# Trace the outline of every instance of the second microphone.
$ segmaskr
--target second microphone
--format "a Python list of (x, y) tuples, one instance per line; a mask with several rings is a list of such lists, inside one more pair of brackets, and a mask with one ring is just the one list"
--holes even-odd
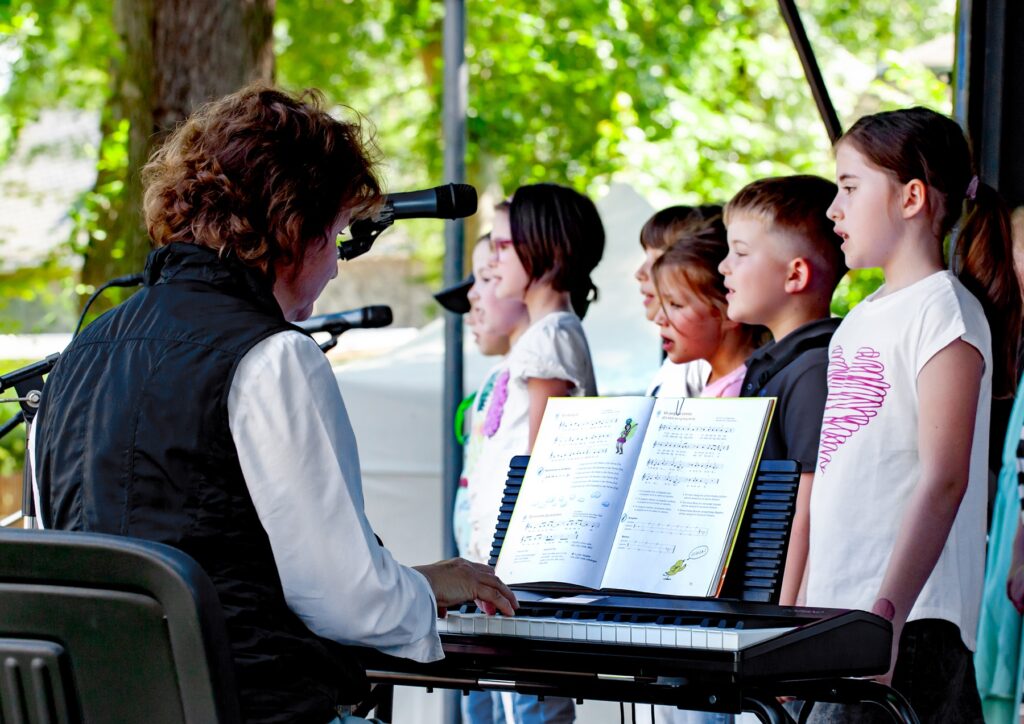
[(394, 319), (391, 308), (386, 305), (373, 305), (351, 310), (328, 314), (314, 316), (304, 321), (294, 323), (307, 333), (326, 332), (336, 335), (352, 329), (363, 329), (380, 328), (390, 325)]

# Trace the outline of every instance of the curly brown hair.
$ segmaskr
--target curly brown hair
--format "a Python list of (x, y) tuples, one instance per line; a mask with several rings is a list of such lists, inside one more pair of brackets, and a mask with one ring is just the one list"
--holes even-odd
[(179, 241), (213, 248), (273, 277), (275, 267), (301, 268), (307, 246), (325, 241), (325, 234), (346, 209), (356, 218), (374, 211), (383, 195), (374, 167), (378, 153), (358, 122), (342, 122), (322, 110), (325, 101), (320, 91), (308, 90), (297, 97), (258, 82), (200, 108), (169, 136), (141, 172), (145, 189), (143, 205), (147, 229), (155, 248)]

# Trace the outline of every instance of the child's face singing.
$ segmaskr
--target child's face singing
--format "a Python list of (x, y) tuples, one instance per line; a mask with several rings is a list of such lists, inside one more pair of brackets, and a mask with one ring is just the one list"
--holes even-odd
[(656, 303), (655, 322), (659, 325), (663, 348), (668, 358), (675, 364), (713, 357), (721, 344), (723, 329), (723, 318), (719, 311), (694, 293), (687, 282), (670, 271), (661, 273), (658, 280), (661, 293), (660, 304)]
[(790, 248), (790, 242), (785, 233), (777, 230), (758, 215), (739, 212), (732, 216), (727, 227), (729, 253), (717, 268), (724, 277), (727, 290), (728, 316), (731, 320), (744, 323), (770, 326), (786, 302), (786, 284), (789, 262), (786, 251)]
[(531, 281), (514, 247), (511, 232), (509, 217), (506, 211), (498, 210), (495, 215), (491, 236), (491, 253), (489, 263), (491, 275), (495, 281), (495, 297), (500, 299), (524, 300), (527, 288)]
[(644, 261), (634, 275), (640, 285), (640, 290), (646, 318), (652, 322), (659, 310), (659, 304), (657, 298), (657, 292), (654, 286), (652, 276), (652, 267), (655, 261), (662, 256), (665, 250), (648, 247), (644, 247)]
[(841, 247), (849, 268), (884, 267), (896, 245), (900, 230), (896, 198), (896, 185), (890, 175), (867, 160), (852, 144), (847, 142), (839, 144), (836, 151), (838, 193), (826, 214), (835, 224), (835, 231), (843, 240)]
[(520, 300), (508, 299), (501, 300), (495, 297), (495, 280), (489, 265), (491, 254), (489, 244), (485, 241), (476, 244), (473, 255), (474, 283), (467, 294), (471, 305), (469, 320), (475, 340), (484, 355), (504, 354), (509, 348), (509, 337), (519, 323), (524, 319), (526, 314), (525, 306)]

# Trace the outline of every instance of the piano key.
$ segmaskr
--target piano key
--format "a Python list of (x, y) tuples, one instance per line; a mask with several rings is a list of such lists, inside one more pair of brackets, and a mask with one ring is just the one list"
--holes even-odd
[(711, 630), (711, 631), (706, 632), (706, 644), (708, 649), (723, 649), (723, 641), (722, 632), (720, 631)]

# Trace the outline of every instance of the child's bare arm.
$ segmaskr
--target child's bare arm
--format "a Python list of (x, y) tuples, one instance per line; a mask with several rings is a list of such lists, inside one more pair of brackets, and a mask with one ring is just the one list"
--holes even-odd
[(795, 605), (804, 575), (809, 545), (809, 506), (814, 474), (811, 470), (801, 474), (799, 484), (794, 515), (786, 559), (780, 596), (780, 605)]
[(569, 395), (574, 386), (570, 381), (558, 379), (532, 378), (527, 379), (527, 388), (529, 399), (529, 452), (533, 448), (544, 412), (549, 397), (561, 397)]
[[(968, 484), (974, 426), (984, 362), (977, 349), (961, 340), (956, 340), (936, 354), (923, 368), (918, 377), (919, 411), (918, 447), (921, 464), (921, 477), (903, 515), (897, 538), (874, 608), (875, 612), (888, 616), (893, 622), (893, 647), (894, 659), (903, 626), (924, 584), (934, 568), (944, 546)], [(891, 668), (884, 680), (891, 680)]]

